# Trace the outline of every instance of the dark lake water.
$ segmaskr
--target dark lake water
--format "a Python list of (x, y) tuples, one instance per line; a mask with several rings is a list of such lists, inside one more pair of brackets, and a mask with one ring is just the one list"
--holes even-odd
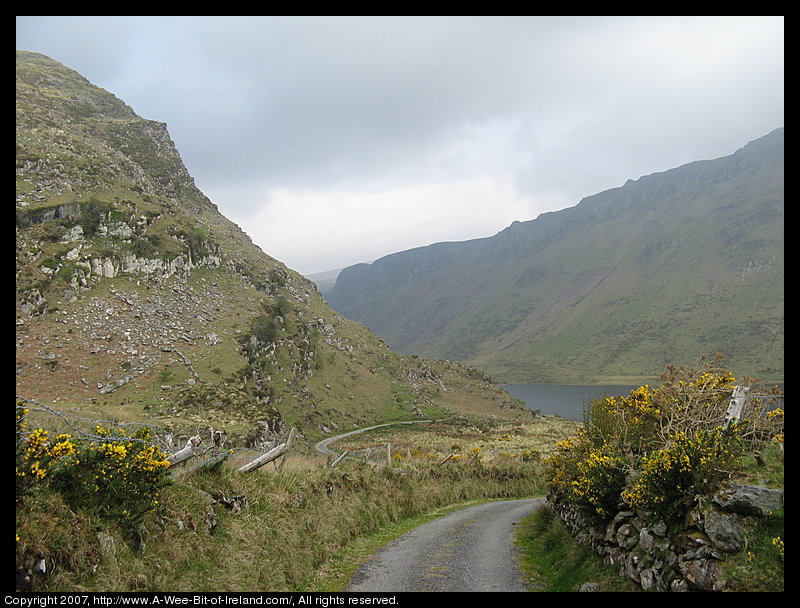
[[(546, 415), (556, 415), (572, 420), (583, 421), (583, 408), (586, 403), (593, 400), (609, 396), (628, 396), (631, 390), (638, 388), (641, 385), (569, 385), (535, 384), (533, 385), (501, 385), (509, 394), (523, 401), (531, 410), (537, 410)], [(777, 384), (783, 393), (784, 383)], [(651, 384), (651, 389), (656, 387)], [(776, 405), (782, 406), (782, 402)], [(777, 404), (771, 403), (773, 407)]]
[(535, 384), (533, 385), (501, 385), (509, 394), (523, 401), (531, 410), (539, 410), (543, 414), (557, 415), (571, 420), (582, 421), (584, 405), (589, 401), (608, 396), (626, 396), (634, 389), (641, 385), (569, 385)]

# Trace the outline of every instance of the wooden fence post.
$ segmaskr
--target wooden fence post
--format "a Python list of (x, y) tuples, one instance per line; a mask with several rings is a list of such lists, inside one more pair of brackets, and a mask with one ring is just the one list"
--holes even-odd
[(293, 427), (286, 442), (265, 453), (239, 468), (236, 472), (244, 473), (253, 471), (268, 463), (289, 451), (294, 438), (297, 432)]
[(349, 453), (348, 450), (346, 450), (336, 458), (330, 465), (331, 469), (332, 468), (338, 465), (347, 455)]
[(740, 386), (734, 386), (733, 393), (726, 413), (725, 424), (727, 426), (736, 421), (741, 417), (741, 413), (746, 399), (745, 394), (749, 389), (748, 387)]
[(196, 450), (202, 441), (199, 435), (197, 435), (190, 438), (187, 442), (184, 448), (173, 454), (166, 459), (170, 462), (170, 466), (173, 466), (181, 462), (188, 460), (196, 455)]
[(455, 454), (451, 454), (439, 462), (436, 466), (437, 466), (437, 468), (443, 465), (447, 462), (454, 458)]

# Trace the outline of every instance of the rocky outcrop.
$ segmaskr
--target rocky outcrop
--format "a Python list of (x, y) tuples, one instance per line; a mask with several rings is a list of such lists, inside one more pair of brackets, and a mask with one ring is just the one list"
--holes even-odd
[(622, 576), (632, 579), (645, 590), (666, 591), (726, 591), (721, 565), (727, 556), (743, 549), (745, 541), (744, 532), (748, 518), (764, 517), (783, 506), (783, 491), (756, 486), (731, 483), (688, 514), (686, 526), (678, 531), (670, 530), (664, 522), (653, 519), (650, 513), (631, 509), (625, 505), (604, 525), (597, 525), (589, 521), (569, 503), (551, 500), (551, 505), (577, 540), (590, 545), (610, 563), (617, 565)]

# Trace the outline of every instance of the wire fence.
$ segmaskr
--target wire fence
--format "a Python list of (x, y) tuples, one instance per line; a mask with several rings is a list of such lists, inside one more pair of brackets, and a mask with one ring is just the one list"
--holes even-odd
[[(51, 438), (65, 433), (77, 440), (104, 443), (109, 441), (109, 429), (117, 432), (113, 434), (124, 438), (125, 441), (138, 441), (156, 446), (166, 456), (171, 456), (191, 443), (195, 444), (191, 464), (183, 461), (176, 470), (186, 472), (208, 465), (210, 461), (224, 459), (233, 464), (251, 461), (274, 446), (278, 440), (254, 447), (233, 447), (225, 445), (224, 435), (207, 426), (204, 433), (200, 428), (167, 428), (148, 423), (126, 422), (82, 416), (71, 412), (59, 411), (35, 401), (16, 396), (17, 417), (24, 416), (26, 424), (17, 434), (17, 447), (27, 441), (29, 435), (37, 429), (45, 430)], [(148, 428), (150, 439), (136, 438), (137, 431)]]

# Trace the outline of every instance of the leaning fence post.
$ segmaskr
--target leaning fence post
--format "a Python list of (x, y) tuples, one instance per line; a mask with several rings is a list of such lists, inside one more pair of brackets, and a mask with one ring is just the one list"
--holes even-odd
[(455, 454), (450, 454), (442, 460), (437, 464), (437, 468), (443, 465), (455, 457)]
[(171, 467), (181, 462), (188, 460), (196, 455), (196, 449), (202, 441), (199, 435), (197, 435), (190, 438), (187, 442), (184, 448), (166, 458)]
[(330, 464), (330, 468), (332, 468), (338, 465), (348, 454), (348, 450), (346, 450), (341, 454)]
[(286, 453), (289, 449), (297, 432), (293, 427), (286, 442), (265, 453), (236, 470), (241, 473), (250, 472), (256, 469)]

